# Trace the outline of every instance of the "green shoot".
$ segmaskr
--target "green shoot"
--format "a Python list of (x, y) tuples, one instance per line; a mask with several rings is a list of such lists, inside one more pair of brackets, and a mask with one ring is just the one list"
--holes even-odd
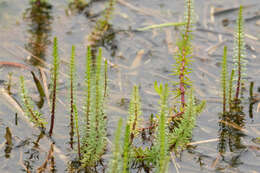
[(180, 101), (181, 105), (180, 112), (183, 112), (186, 104), (185, 100), (185, 96), (186, 86), (190, 86), (191, 85), (191, 81), (188, 76), (191, 71), (190, 66), (191, 57), (192, 51), (191, 39), (192, 39), (191, 31), (192, 27), (192, 19), (194, 15), (193, 12), (193, 0), (187, 0), (186, 3), (186, 8), (185, 21), (184, 30), (181, 38), (177, 43), (178, 48), (178, 52), (176, 56), (175, 55), (176, 62), (174, 66), (173, 75), (178, 76), (179, 80), (179, 81), (174, 83), (174, 85), (179, 85), (179, 87), (177, 90), (176, 96), (180, 96)]
[(111, 164), (110, 172), (112, 173), (119, 172), (120, 172), (120, 162), (122, 162), (121, 157), (120, 139), (121, 135), (122, 125), (123, 122), (121, 117), (118, 122), (117, 128), (116, 130), (114, 142), (113, 157), (110, 164)]
[(51, 81), (52, 79), (52, 102), (51, 117), (51, 121), (49, 133), (50, 137), (52, 136), (54, 125), (55, 114), (56, 104), (57, 85), (58, 77), (59, 62), (58, 47), (58, 42), (56, 37), (54, 37), (53, 44), (53, 63), (52, 76)]
[(141, 103), (139, 93), (138, 87), (136, 86), (134, 86), (132, 93), (132, 95), (129, 107), (129, 120), (128, 125), (129, 123), (131, 135), (130, 136), (130, 144), (132, 143), (134, 138), (138, 133), (138, 128), (136, 128), (140, 125), (138, 124), (140, 119), (139, 118), (142, 112), (141, 111)]
[(245, 75), (245, 68), (246, 64), (245, 55), (246, 57), (245, 48), (244, 36), (243, 19), (243, 14), (242, 12), (243, 8), (241, 5), (239, 11), (238, 16), (236, 30), (236, 32), (234, 36), (234, 54), (233, 52), (234, 57), (233, 57), (235, 65), (234, 70), (235, 68), (236, 78), (236, 83), (237, 81), (236, 87), (235, 100), (237, 100), (239, 99), (239, 95), (241, 91), (241, 88), (242, 76)]

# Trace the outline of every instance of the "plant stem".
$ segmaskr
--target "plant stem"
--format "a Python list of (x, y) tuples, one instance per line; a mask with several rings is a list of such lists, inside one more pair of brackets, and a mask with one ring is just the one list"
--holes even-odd
[(74, 65), (75, 50), (75, 46), (72, 46), (71, 58), (70, 67), (70, 108), (71, 106), (70, 115), (70, 129), (71, 127), (70, 132), (70, 145), (71, 149), (73, 149), (73, 145), (74, 129), (74, 116), (73, 118), (74, 111), (74, 106), (73, 108), (74, 102), (74, 73), (75, 68)]
[(235, 100), (238, 100), (240, 91), (241, 81), (241, 72), (242, 68), (241, 65), (242, 61), (241, 63), (242, 58), (241, 55), (242, 51), (241, 53), (242, 45), (242, 6), (240, 6), (240, 8), (238, 17), (237, 28), (238, 26), (237, 31), (237, 37), (238, 35), (237, 42), (238, 45), (237, 50), (238, 48), (237, 57), (237, 63), (238, 67), (237, 68), (238, 72), (237, 70), (238, 75), (237, 82), (237, 86), (236, 91)]
[(182, 110), (184, 110), (185, 104), (185, 85), (184, 81), (185, 75), (186, 66), (185, 68), (186, 61), (186, 57), (187, 49), (186, 51), (188, 41), (189, 39), (190, 28), (191, 22), (191, 0), (189, 0), (187, 3), (187, 10), (188, 14), (187, 15), (187, 19), (185, 29), (184, 37), (183, 37), (185, 45), (183, 45), (181, 52), (182, 59), (181, 62), (181, 66), (179, 78), (180, 80), (180, 84), (179, 84), (181, 96), (181, 106)]
[(58, 74), (58, 50), (57, 39), (55, 36), (54, 40), (53, 53), (53, 77), (52, 82), (53, 82), (52, 99), (52, 103), (51, 118), (51, 122), (50, 126), (49, 135), (51, 137), (53, 132), (54, 124), (55, 115), (56, 99), (57, 82)]

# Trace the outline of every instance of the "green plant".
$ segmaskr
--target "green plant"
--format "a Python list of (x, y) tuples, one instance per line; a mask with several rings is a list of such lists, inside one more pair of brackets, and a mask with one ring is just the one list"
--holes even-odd
[(115, 135), (114, 143), (113, 154), (113, 158), (111, 159), (110, 166), (110, 170), (109, 172), (113, 173), (117, 172), (121, 172), (122, 168), (122, 164), (120, 164), (120, 162), (122, 163), (121, 150), (120, 139), (121, 135), (122, 123), (123, 123), (122, 119), (123, 118), (119, 119)]
[(44, 130), (46, 122), (45, 119), (42, 118), (42, 114), (35, 110), (30, 98), (29, 97), (27, 93), (27, 91), (24, 84), (24, 77), (22, 76), (21, 75), (20, 79), (21, 95), (25, 111), (26, 115), (31, 119), (29, 120), (35, 124), (35, 126), (42, 128)]
[(78, 113), (77, 108), (75, 104), (73, 104), (73, 108), (74, 112), (73, 110), (75, 117), (75, 124), (77, 139), (77, 148), (78, 156), (79, 160), (81, 160), (81, 156), (80, 145), (80, 139), (79, 128), (78, 117)]
[(245, 55), (246, 57), (245, 48), (244, 36), (243, 19), (243, 11), (242, 13), (243, 8), (244, 7), (240, 6), (237, 22), (236, 31), (234, 35), (234, 48), (233, 57), (235, 66), (234, 66), (236, 78), (236, 89), (235, 98), (233, 99), (237, 100), (239, 99), (239, 95), (241, 91), (241, 87), (242, 79), (243, 75), (245, 75), (245, 68), (246, 64)]
[(184, 113), (184, 109), (186, 104), (185, 100), (186, 86), (190, 86), (191, 85), (191, 81), (189, 77), (188, 76), (191, 71), (190, 66), (192, 50), (191, 40), (192, 38), (191, 31), (192, 33), (193, 15), (194, 17), (193, 6), (193, 0), (186, 0), (185, 23), (183, 31), (181, 34), (181, 39), (177, 42), (178, 52), (176, 56), (175, 57), (176, 62), (174, 65), (173, 75), (178, 76), (179, 80), (178, 82), (174, 82), (174, 85), (179, 85), (178, 89), (174, 92), (176, 92), (176, 96), (180, 96), (180, 104), (181, 102), (180, 112)]
[(131, 99), (129, 106), (129, 118), (128, 123), (130, 127), (130, 145), (133, 142), (134, 138), (139, 132), (138, 133), (139, 120), (140, 120), (139, 116), (140, 116), (142, 112), (141, 111), (141, 104), (140, 100), (139, 91), (137, 86), (134, 86)]
[(160, 96), (160, 100), (159, 105), (160, 105), (160, 109), (158, 117), (159, 117), (159, 122), (157, 132), (155, 147), (157, 148), (158, 152), (158, 159), (156, 168), (156, 172), (157, 172), (161, 173), (166, 172), (167, 167), (169, 158), (169, 151), (168, 142), (169, 130), (166, 119), (168, 115), (169, 112), (168, 107), (168, 99), (169, 93), (168, 86), (169, 85), (165, 84), (164, 88), (161, 83), (158, 88), (157, 83), (155, 83), (155, 90), (158, 94)]
[(130, 127), (128, 123), (127, 122), (125, 129), (124, 139), (123, 148), (123, 173), (128, 173), (129, 171), (129, 160), (130, 144)]
[(194, 102), (194, 98), (192, 88), (188, 93), (188, 101), (187, 108), (184, 113), (183, 116), (183, 117), (179, 122), (175, 122), (177, 123), (177, 127), (173, 129), (173, 130), (169, 135), (169, 143), (170, 149), (174, 149), (175, 150), (184, 148), (189, 141), (191, 137), (193, 128), (194, 128), (197, 114), (196, 108), (197, 106)]
[(53, 44), (53, 64), (52, 62), (53, 66), (51, 75), (52, 89), (52, 95), (51, 97), (52, 101), (51, 106), (52, 104), (51, 113), (51, 122), (50, 126), (49, 135), (52, 136), (54, 125), (55, 113), (56, 105), (56, 101), (57, 89), (58, 81), (57, 83), (58, 77), (59, 62), (58, 47), (58, 42), (56, 37), (54, 37)]
[(115, 172), (119, 172), (128, 173), (129, 171), (129, 158), (131, 146), (130, 141), (130, 128), (129, 123), (126, 124), (124, 138), (123, 142), (120, 141), (123, 121), (121, 117), (118, 122), (118, 125), (115, 134), (114, 145), (113, 152), (113, 156), (110, 162), (109, 172), (113, 173)]
[(96, 63), (93, 67), (92, 61), (91, 50), (88, 46), (87, 57), (86, 74), (85, 78), (86, 84), (86, 99), (85, 116), (84, 121), (85, 119), (83, 134), (80, 134), (81, 138), (81, 151), (82, 157), (81, 161), (83, 167), (90, 167), (95, 166), (102, 156), (106, 149), (106, 145), (107, 143), (106, 138), (107, 134), (106, 129), (106, 116), (104, 111), (104, 107), (105, 97), (104, 98), (105, 84), (104, 71), (105, 67), (102, 63), (102, 52), (99, 48), (99, 52), (96, 58)]

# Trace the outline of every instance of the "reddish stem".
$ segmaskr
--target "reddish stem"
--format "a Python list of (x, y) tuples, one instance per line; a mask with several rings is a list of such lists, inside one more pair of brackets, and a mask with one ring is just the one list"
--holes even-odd
[(54, 76), (53, 83), (54, 81), (53, 87), (53, 91), (52, 104), (51, 119), (51, 123), (49, 132), (49, 136), (51, 137), (53, 132), (54, 124), (55, 114), (56, 94), (56, 84), (57, 86), (56, 82), (57, 82), (56, 76), (57, 78), (56, 73), (58, 72), (54, 71)]
[(70, 97), (71, 101), (70, 99), (71, 104), (71, 108), (70, 121), (71, 130), (70, 133), (70, 145), (71, 149), (73, 149), (73, 145), (74, 129), (74, 120), (73, 115), (74, 111), (73, 106), (74, 103), (73, 102), (74, 97), (73, 96), (73, 75), (71, 72), (71, 80), (70, 84), (71, 86), (70, 90), (71, 98)]
[[(181, 66), (179, 78), (180, 80), (180, 85), (179, 87), (181, 95), (181, 106), (183, 112), (185, 105), (185, 88), (184, 83), (185, 73), (186, 52), (187, 52), (186, 47), (187, 45), (185, 44), (182, 49), (181, 54), (182, 55)], [(190, 2), (188, 2), (188, 8), (187, 6), (188, 12), (187, 17), (188, 17), (185, 31), (184, 36), (184, 43), (187, 43), (189, 38), (188, 37), (191, 21), (191, 11)]]

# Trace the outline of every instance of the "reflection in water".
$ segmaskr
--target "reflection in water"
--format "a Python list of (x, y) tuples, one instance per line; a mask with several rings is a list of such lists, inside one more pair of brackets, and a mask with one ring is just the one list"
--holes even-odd
[(69, 12), (69, 15), (70, 13), (75, 14), (79, 14), (83, 12), (84, 12), (86, 16), (89, 16), (89, 11), (85, 9), (90, 5), (92, 1), (88, 2), (90, 3), (85, 2), (85, 0), (72, 0), (68, 5), (68, 10), (70, 11), (67, 11), (67, 13)]
[[(240, 157), (246, 147), (242, 143), (241, 139), (244, 135), (240, 128), (243, 128), (245, 125), (245, 118), (244, 120), (245, 115), (242, 110), (242, 106), (240, 108), (238, 104), (236, 111), (223, 113), (220, 115), (219, 130), (219, 137), (218, 150), (222, 158), (222, 161), (227, 162), (230, 166), (235, 167), (241, 164), (243, 164), (244, 163), (240, 161)], [(228, 154), (225, 152), (230, 152), (233, 154)]]
[(28, 42), (25, 46), (26, 49), (31, 52), (33, 56), (37, 58), (31, 58), (30, 61), (33, 65), (43, 65), (38, 58), (40, 58), (40, 59), (44, 60), (45, 58), (45, 54), (47, 46), (50, 42), (49, 38), (51, 30), (52, 18), (53, 20), (52, 13), (52, 5), (46, 1), (37, 0), (34, 2), (30, 1), (30, 6), (26, 11), (24, 15), (26, 20), (28, 23), (29, 29), (27, 30), (30, 35), (29, 41)]
[(13, 144), (12, 141), (12, 135), (11, 131), (9, 127), (6, 127), (6, 131), (5, 135), (6, 143), (4, 144), (6, 144), (4, 152), (5, 152), (5, 157), (8, 158), (10, 157), (10, 152), (11, 154)]
[(254, 87), (254, 82), (250, 82), (249, 97), (249, 116), (252, 120), (254, 116), (253, 115), (253, 108), (254, 104), (258, 102), (258, 100), (254, 95), (253, 89)]

